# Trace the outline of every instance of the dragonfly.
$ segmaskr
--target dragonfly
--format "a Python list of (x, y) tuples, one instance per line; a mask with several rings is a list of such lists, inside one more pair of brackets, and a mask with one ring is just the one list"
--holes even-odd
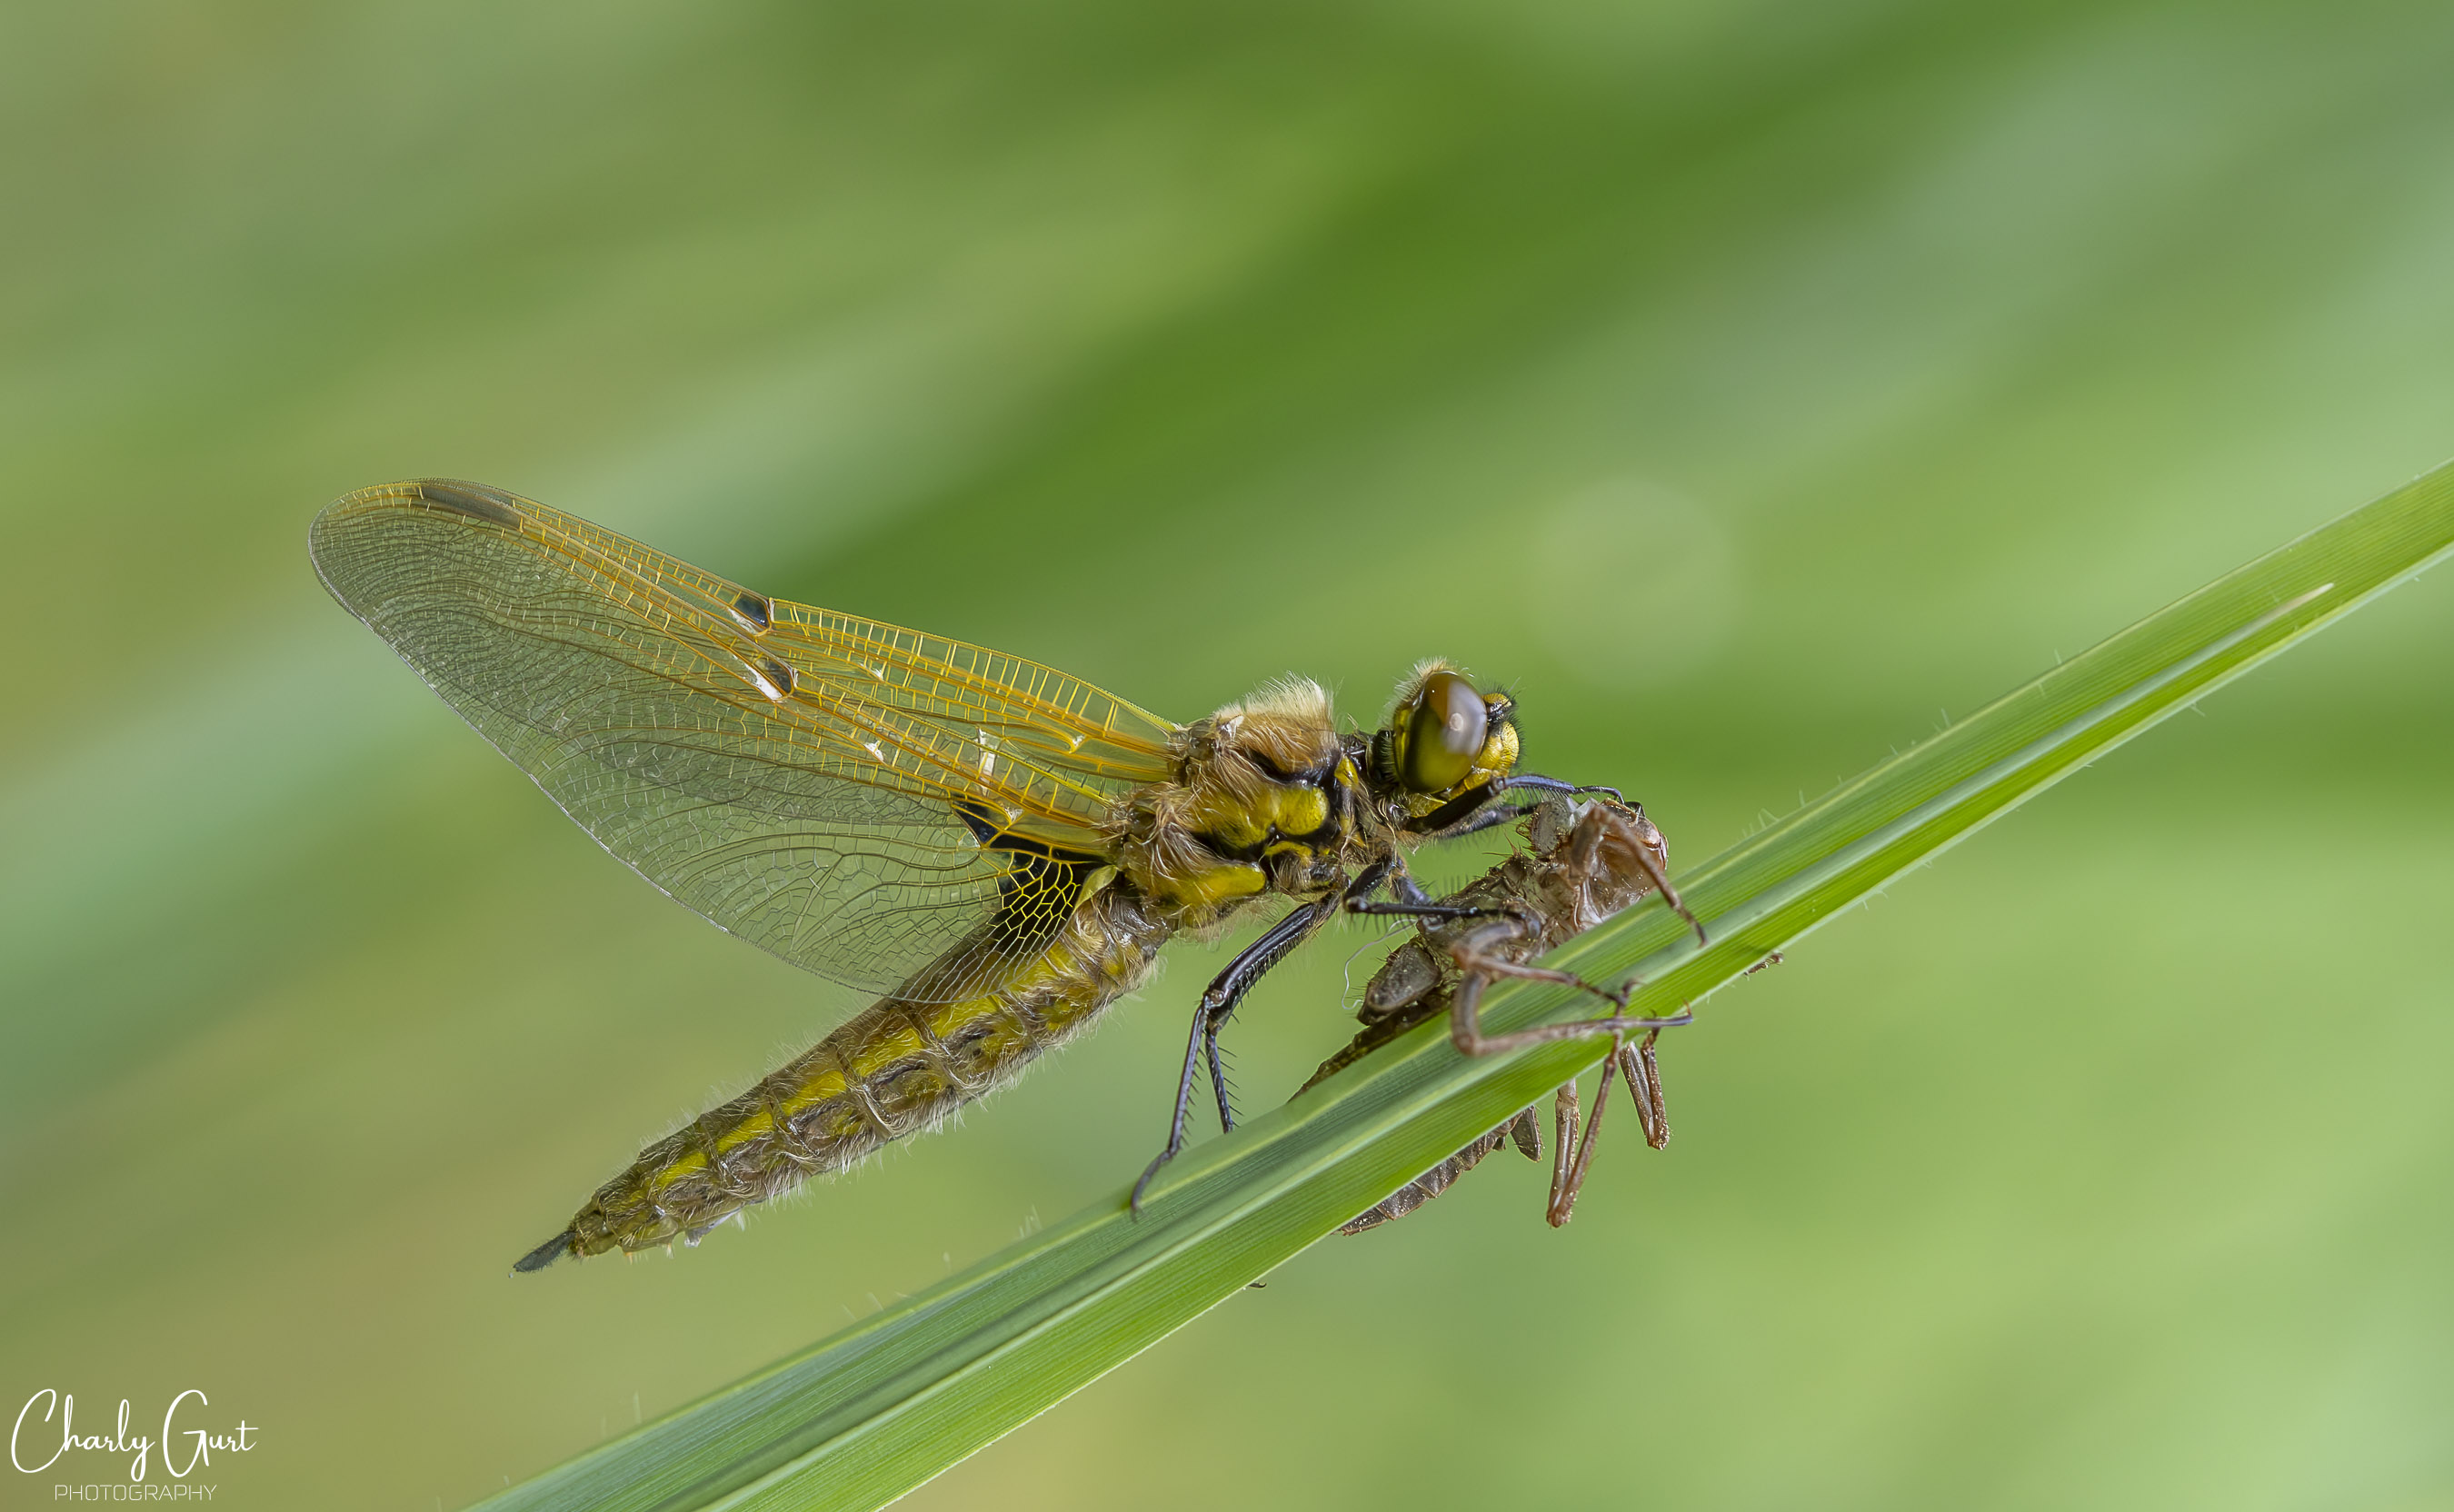
[(1026, 658), (762, 594), (533, 500), (472, 481), (422, 479), (359, 490), (332, 502), (312, 522), (309, 553), (328, 590), (605, 848), (686, 907), (797, 966), (880, 995), (784, 1067), (645, 1149), (514, 1267), (697, 1240), (744, 1209), (944, 1120), (1077, 1033), (1148, 979), (1171, 937), (1211, 937), (1269, 899), (1293, 905), (1209, 983), (1195, 1008), (1164, 1146), (1132, 1189), (1136, 1213), (1160, 1169), (1183, 1148), (1197, 1082), (1207, 1071), (1222, 1128), (1234, 1127), (1218, 1033), (1257, 979), (1341, 911), (1378, 902), (1428, 904), (1405, 867), (1408, 847), (1523, 819), (1549, 795), (1603, 791), (1520, 770), (1514, 700), (1436, 659), (1413, 669), (1377, 729), (1341, 728), (1320, 686), (1291, 677), (1182, 725)]
[[(1640, 806), (1602, 795), (1583, 802), (1566, 793), (1545, 797), (1525, 823), (1525, 846), (1443, 899), (1365, 901), (1358, 911), (1410, 916), (1418, 920), (1418, 935), (1391, 952), (1367, 984), (1358, 1012), (1362, 1029), (1297, 1090), (1297, 1097), (1425, 1022), (1446, 1016), (1453, 1044), (1467, 1055), (1489, 1055), (1568, 1039), (1610, 1037), (1593, 1110), (1579, 1136), (1578, 1085), (1572, 1078), (1554, 1093), (1554, 1163), (1545, 1217), (1555, 1228), (1569, 1222), (1589, 1171), (1615, 1075), (1623, 1078), (1649, 1147), (1662, 1149), (1670, 1134), (1655, 1045), (1661, 1030), (1692, 1023), (1692, 1010), (1665, 1017), (1630, 1017), (1624, 1012), (1635, 980), (1606, 989), (1567, 971), (1530, 965), (1533, 960), (1654, 894), (1686, 921), (1702, 944), (1707, 934), (1668, 880), (1666, 841)], [(1544, 1150), (1536, 1107), (1529, 1105), (1341, 1226), (1351, 1236), (1409, 1214), (1439, 1194), (1506, 1143), (1537, 1162)], [(1496, 1035), (1482, 1031), (1478, 1004), (1490, 984), (1509, 977), (1572, 986), (1606, 1003), (1612, 1011), (1599, 1017)]]

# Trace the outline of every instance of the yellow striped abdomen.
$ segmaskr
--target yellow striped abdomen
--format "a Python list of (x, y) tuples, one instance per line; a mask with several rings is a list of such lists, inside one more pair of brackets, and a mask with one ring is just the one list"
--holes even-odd
[(787, 1191), (812, 1176), (839, 1172), (895, 1139), (934, 1126), (1089, 1024), (1109, 1005), (1145, 981), (1169, 932), (1131, 887), (1114, 883), (1082, 901), (1048, 949), (995, 990), (953, 1003), (919, 1002), (891, 993), (754, 1087), (644, 1150), (631, 1168), (601, 1187), (566, 1232), (520, 1263), (532, 1269), (560, 1255), (631, 1251), (699, 1235), (742, 1208)]

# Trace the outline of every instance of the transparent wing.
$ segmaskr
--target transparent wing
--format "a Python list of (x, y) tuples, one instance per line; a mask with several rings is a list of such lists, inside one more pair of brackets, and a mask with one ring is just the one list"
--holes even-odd
[(310, 552), (328, 588), (607, 848), (686, 905), (789, 961), (852, 985), (884, 991), (935, 962), (918, 986), (931, 997), (967, 996), (1038, 950), (1105, 853), (1102, 826), (1116, 797), (1171, 774), (1173, 725), (1051, 668), (969, 646), (765, 597), (559, 511), (482, 485), (427, 479), (358, 491), (327, 506), (311, 527)]

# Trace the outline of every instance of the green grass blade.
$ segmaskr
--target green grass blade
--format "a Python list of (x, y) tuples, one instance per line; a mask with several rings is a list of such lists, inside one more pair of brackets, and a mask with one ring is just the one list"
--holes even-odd
[[(495, 1508), (871, 1507), (886, 1502), (1004, 1434), (1242, 1287), (1601, 1054), (1599, 1044), (1560, 1044), (1513, 1057), (1466, 1060), (1430, 1025), (1301, 1100), (1197, 1148), (1172, 1167), (1138, 1222), (1125, 1214), (1122, 1192), (905, 1303), (485, 1503)], [(2069, 773), (2454, 550), (2454, 465), (2447, 466), (2216, 581), (1683, 875), (1680, 885), (1713, 933), (1702, 948), (1658, 905), (1631, 910), (1551, 958), (1593, 978), (1643, 977), (1634, 1012), (1674, 1012)], [(1488, 997), (1486, 1020), (1501, 1029), (1583, 1014), (1589, 1006), (1559, 987), (1516, 984)]]

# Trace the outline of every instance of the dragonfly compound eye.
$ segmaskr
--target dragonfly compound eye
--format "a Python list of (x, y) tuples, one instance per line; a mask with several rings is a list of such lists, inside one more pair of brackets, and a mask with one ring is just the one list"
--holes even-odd
[(1412, 708), (1405, 713), (1399, 775), (1407, 786), (1421, 793), (1443, 793), (1455, 787), (1468, 776), (1486, 741), (1490, 712), (1486, 702), (1465, 678), (1445, 670), (1427, 678)]

